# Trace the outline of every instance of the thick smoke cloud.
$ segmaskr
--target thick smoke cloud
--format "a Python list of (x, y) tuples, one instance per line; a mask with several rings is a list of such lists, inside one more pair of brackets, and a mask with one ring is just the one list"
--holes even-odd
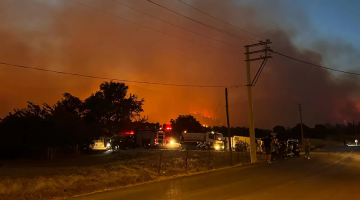
[[(357, 120), (359, 119), (359, 113), (356, 107), (356, 100), (360, 98), (357, 92), (359, 88), (358, 79), (350, 75), (333, 76), (331, 72), (302, 64), (298, 62), (289, 60), (274, 53), (274, 59), (272, 59), (263, 74), (261, 84), (255, 89), (258, 103), (260, 107), (266, 105), (272, 108), (263, 108), (266, 110), (271, 111), (270, 115), (274, 115), (283, 120), (277, 123), (282, 124), (289, 124), (294, 118), (287, 118), (284, 116), (292, 116), (296, 118), (299, 115), (296, 108), (298, 103), (303, 104), (305, 121), (307, 124), (331, 122), (332, 123)], [(283, 32), (272, 32), (271, 34), (275, 44), (273, 48), (277, 51), (285, 53), (288, 55), (320, 65), (323, 63), (321, 55), (315, 52), (307, 51), (300, 51), (290, 43), (289, 39)], [(275, 117), (269, 120), (276, 124)], [(263, 118), (264, 122), (269, 119)]]
[[(145, 1), (121, 1), (145, 12), (208, 36), (239, 46), (241, 48), (233, 48), (192, 34), (155, 20), (110, 1), (82, 0), (81, 2), (149, 27), (205, 44), (218, 47), (226, 51), (206, 47), (170, 37), (98, 12), (78, 4), (71, 0), (18, 2), (6, 0), (0, 6), (0, 36), (2, 43), (0, 49), (0, 60), (11, 63), (63, 71), (122, 79), (169, 83), (209, 85), (245, 85), (246, 81), (243, 48), (244, 42), (216, 32), (159, 8)], [(308, 66), (286, 59), (274, 54), (262, 74), (257, 86), (253, 88), (254, 98), (255, 123), (257, 127), (270, 128), (278, 124), (293, 126), (298, 122), (297, 104), (302, 102), (304, 109), (304, 122), (311, 126), (317, 123), (350, 121), (359, 119), (359, 113), (356, 107), (358, 86), (356, 77), (345, 75), (334, 75), (327, 71)], [(24, 107), (27, 100), (40, 104), (46, 102), (50, 104), (59, 99), (65, 91), (84, 99), (97, 89), (102, 80), (72, 77), (0, 66), (0, 117), (4, 116), (14, 108)], [(320, 39), (316, 46), (317, 52), (300, 50), (291, 41), (300, 31), (290, 22), (272, 26), (268, 24), (288, 13), (281, 13), (276, 6), (270, 8), (265, 6), (239, 5), (236, 1), (219, 4), (218, 1), (196, 1), (194, 5), (239, 26), (272, 39), (273, 43), (272, 48), (277, 51), (319, 64), (325, 63), (321, 53), (333, 45)], [(196, 111), (208, 116), (213, 114), (224, 92), (223, 88), (189, 88), (146, 85), (129, 83), (131, 92), (145, 98), (145, 113), (151, 121), (167, 122), (181, 114), (188, 114)], [(233, 126), (244, 126), (248, 124), (246, 87), (229, 89), (230, 119)], [(159, 3), (195, 18), (223, 29), (243, 34), (239, 31), (196, 12), (175, 1), (158, 1)], [(221, 123), (226, 124), (224, 100), (215, 115)], [(296, 17), (303, 27), (307, 27), (306, 17), (297, 12)], [(353, 51), (352, 46), (342, 45), (342, 52)], [(262, 21), (265, 8), (268, 21)], [(258, 63), (252, 63), (254, 76)]]

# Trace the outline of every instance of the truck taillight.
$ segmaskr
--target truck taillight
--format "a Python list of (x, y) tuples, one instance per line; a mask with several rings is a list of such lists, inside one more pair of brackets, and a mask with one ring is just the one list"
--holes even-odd
[(134, 131), (130, 131), (132, 132), (125, 132), (126, 135), (134, 135)]

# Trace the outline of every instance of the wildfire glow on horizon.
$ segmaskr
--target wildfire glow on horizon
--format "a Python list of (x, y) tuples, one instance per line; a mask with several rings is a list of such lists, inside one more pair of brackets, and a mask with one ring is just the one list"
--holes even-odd
[[(191, 114), (190, 115), (194, 116), (202, 125), (206, 127), (207, 126), (211, 126), (209, 127), (216, 126), (221, 126), (223, 125), (220, 120), (215, 117), (208, 114), (204, 114), (198, 111), (193, 111), (189, 113)], [(207, 111), (203, 112), (206, 113), (207, 113)]]
[[(129, 87), (129, 92), (145, 100), (142, 115), (148, 116), (148, 122), (168, 122), (180, 115), (190, 113), (203, 124), (214, 126), (226, 124), (226, 118), (224, 102), (214, 111), (224, 93), (224, 87), (174, 87), (166, 84), (209, 86), (229, 86), (229, 117), (231, 126), (248, 126), (248, 108), (246, 87), (230, 88), (235, 85), (246, 86), (246, 64), (242, 55), (245, 50), (242, 46), (253, 43), (206, 27), (150, 4), (146, 1), (124, 0), (124, 3), (162, 20), (154, 19), (135, 11), (123, 7), (111, 1), (82, 0), (82, 3), (119, 17), (113, 17), (90, 8), (70, 1), (55, 0), (50, 2), (43, 0), (25, 1), (3, 0), (0, 6), (0, 38), (2, 42), (0, 48), (1, 62), (24, 66), (91, 76), (123, 80), (131, 80), (136, 82), (125, 82)], [(277, 125), (293, 126), (299, 123), (297, 104), (302, 103), (304, 123), (309, 126), (321, 123), (343, 123), (343, 119), (352, 121), (360, 118), (360, 102), (353, 99), (360, 99), (360, 77), (307, 66), (303, 63), (275, 55), (267, 63), (253, 91), (254, 113), (254, 125), (259, 128), (271, 128)], [(357, 39), (358, 31), (354, 31), (355, 38), (348, 42), (346, 36), (334, 41), (331, 33), (335, 31), (341, 34), (350, 33), (337, 27), (329, 31), (318, 30), (324, 23), (316, 24), (307, 11), (298, 6), (304, 1), (297, 1), (290, 4), (283, 1), (244, 1), (238, 0), (220, 1), (216, 0), (196, 1), (187, 0), (194, 6), (266, 39), (270, 39), (272, 49), (290, 56), (322, 66), (359, 73), (357, 59), (360, 52), (359, 45), (352, 41)], [(88, 78), (12, 67), (0, 66), (0, 117), (4, 119), (12, 110), (25, 108), (28, 101), (38, 105), (48, 104), (52, 105), (61, 99), (63, 93), (69, 93), (83, 100), (98, 90), (104, 79)], [(165, 7), (174, 9), (190, 18), (196, 19), (225, 31), (232, 32), (245, 37), (254, 36), (210, 18), (176, 1), (158, 1)], [(339, 10), (333, 2), (317, 8)], [(252, 67), (252, 77), (254, 77), (260, 64), (253, 62)], [(343, 14), (338, 14), (335, 19), (342, 18), (343, 24), (348, 21)], [(175, 24), (183, 29), (167, 24), (160, 20)], [(149, 82), (162, 84), (142, 84), (138, 82)], [(183, 30), (188, 29), (195, 33)]]

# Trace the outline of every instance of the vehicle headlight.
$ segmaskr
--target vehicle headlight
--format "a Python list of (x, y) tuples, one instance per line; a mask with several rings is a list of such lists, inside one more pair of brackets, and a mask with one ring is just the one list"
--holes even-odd
[(172, 141), (170, 141), (171, 146), (173, 144), (175, 143)]
[(110, 147), (110, 143), (107, 143), (107, 147)]
[(216, 151), (217, 150), (221, 148), (219, 146), (215, 146)]

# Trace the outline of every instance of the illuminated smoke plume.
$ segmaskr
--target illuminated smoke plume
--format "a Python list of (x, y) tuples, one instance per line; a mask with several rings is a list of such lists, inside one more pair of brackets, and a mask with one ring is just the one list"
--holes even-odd
[[(205, 44), (215, 46), (228, 51), (214, 49), (180, 40), (103, 14), (68, 0), (46, 0), (23, 1), (4, 0), (0, 5), (0, 41), (0, 60), (4, 62), (63, 71), (115, 78), (168, 83), (208, 85), (246, 85), (243, 42), (232, 37), (214, 31), (166, 11), (145, 1), (136, 1), (128, 0), (123, 2), (147, 13), (213, 38), (234, 44), (240, 48), (231, 47), (190, 33), (155, 20), (107, 0), (99, 1), (92, 0), (80, 1), (92, 6), (146, 26)], [(274, 54), (265, 68), (256, 87), (253, 88), (255, 125), (259, 127), (271, 128), (276, 125), (293, 126), (299, 122), (297, 103), (303, 103), (304, 123), (311, 127), (317, 123), (341, 123), (344, 119), (348, 121), (359, 120), (359, 110), (355, 107), (359, 99), (359, 78), (348, 75), (334, 75), (329, 72), (286, 59)], [(353, 46), (330, 43), (319, 38), (314, 52), (297, 48), (292, 41), (302, 31), (311, 31), (306, 18), (299, 10), (288, 16), (276, 0), (258, 6), (231, 1), (205, 0), (207, 1), (193, 1), (193, 5), (247, 30), (258, 33), (273, 41), (272, 49), (317, 64), (324, 64), (321, 50), (339, 46), (343, 46), (337, 55), (346, 55), (354, 50)], [(11, 109), (24, 107), (27, 100), (38, 104), (47, 103), (52, 104), (61, 98), (61, 94), (67, 92), (84, 99), (97, 89), (102, 80), (74, 77), (0, 66), (0, 117), (5, 116)], [(211, 115), (224, 94), (224, 88), (194, 88), (133, 84), (129, 84), (131, 92), (145, 98), (144, 114), (149, 115), (149, 121), (167, 123), (181, 114), (188, 114), (189, 110), (210, 111), (205, 115)], [(231, 126), (248, 126), (247, 92), (245, 87), (229, 88), (229, 109)], [(222, 29), (244, 35), (243, 32), (216, 21), (193, 10), (176, 1), (158, 0), (160, 4)], [(219, 122), (226, 122), (224, 100), (215, 115)], [(253, 76), (259, 63), (252, 63)], [(326, 51), (326, 57), (331, 57), (332, 51)], [(214, 125), (218, 123), (216, 119)]]

